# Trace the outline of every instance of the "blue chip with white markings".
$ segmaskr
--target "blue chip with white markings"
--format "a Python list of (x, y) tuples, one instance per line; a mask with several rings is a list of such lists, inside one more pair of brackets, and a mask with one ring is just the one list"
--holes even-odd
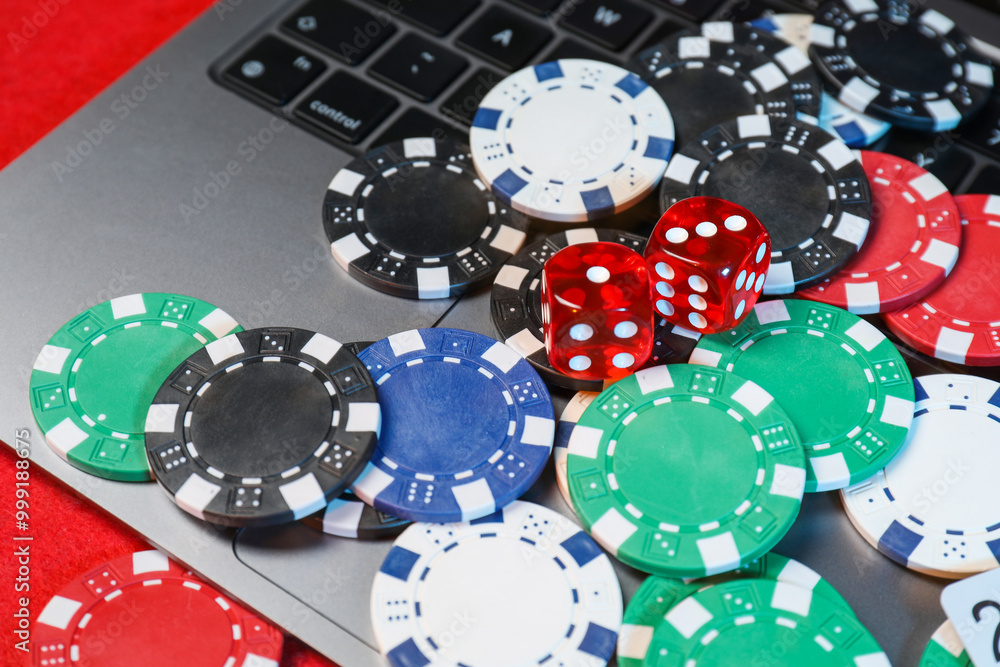
[(555, 424), (550, 394), (535, 370), (515, 350), (489, 337), (460, 329), (435, 328), (404, 331), (372, 344), (358, 355), (376, 382), (383, 419), (377, 449), (353, 489), (356, 495), (379, 511), (408, 520), (440, 523), (473, 520), (491, 514), (516, 499), (534, 483), (545, 466), (552, 448)]
[(498, 198), (527, 215), (555, 222), (578, 222), (597, 219), (627, 209), (650, 193), (659, 182), (674, 148), (674, 125), (669, 109), (659, 94), (635, 74), (613, 64), (583, 59), (568, 59), (544, 63), (517, 71), (500, 82), (482, 99), (470, 132), (473, 160), (478, 174)]
[(372, 622), (379, 648), (393, 667), (414, 667), (420, 665), (605, 665), (614, 651), (623, 616), (621, 589), (610, 559), (578, 525), (551, 509), (517, 500), (504, 509), (474, 522), (444, 525), (413, 524), (395, 542), (374, 580), (371, 596)]

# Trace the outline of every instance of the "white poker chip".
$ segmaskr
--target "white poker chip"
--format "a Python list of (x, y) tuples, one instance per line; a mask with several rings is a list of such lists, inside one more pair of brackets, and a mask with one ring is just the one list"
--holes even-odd
[(623, 612), (621, 589), (609, 558), (577, 524), (548, 508), (517, 500), (495, 514), (467, 523), (445, 524), (413, 523), (395, 542), (375, 578), (371, 596), (372, 619), (378, 646), (395, 667), (422, 665), (521, 665), (542, 664), (594, 667), (606, 664), (615, 649)]
[(580, 417), (593, 400), (598, 396), (600, 392), (581, 391), (576, 393), (566, 406), (560, 416), (557, 424), (553, 450), (553, 458), (558, 488), (566, 504), (572, 509), (573, 507), (570, 496), (567, 478), (567, 462), (569, 441), (573, 430)]
[(1000, 383), (969, 375), (942, 374), (914, 379), (916, 399), (914, 416), (908, 438), (899, 455), (874, 477), (840, 491), (848, 516), (863, 537), (883, 554), (914, 571), (946, 578), (959, 578), (997, 567), (1000, 553), (1000, 486), (995, 482), (1000, 474)]
[(613, 64), (583, 59), (568, 59), (544, 63), (517, 71), (498, 84), (482, 100), (470, 132), (473, 159), (477, 172), (497, 197), (523, 213), (550, 221), (575, 222), (597, 219), (628, 208), (650, 193), (660, 181), (674, 147), (674, 125), (669, 109), (659, 94), (635, 74)]

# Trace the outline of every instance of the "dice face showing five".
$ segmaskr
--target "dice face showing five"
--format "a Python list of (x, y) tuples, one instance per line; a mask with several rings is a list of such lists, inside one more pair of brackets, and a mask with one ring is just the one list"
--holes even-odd
[(681, 200), (669, 208), (657, 223), (643, 252), (653, 285), (652, 297), (655, 310), (670, 323), (705, 334), (717, 333), (736, 327), (752, 309), (760, 295), (770, 263), (771, 244), (769, 234), (757, 218), (747, 209), (722, 199), (700, 196)]
[(548, 358), (554, 368), (571, 377), (589, 380), (617, 380), (638, 370), (651, 354), (654, 319), (650, 294), (649, 274), (643, 257), (630, 248), (612, 242), (591, 242), (568, 246), (550, 257), (543, 268), (541, 292), (543, 327)]

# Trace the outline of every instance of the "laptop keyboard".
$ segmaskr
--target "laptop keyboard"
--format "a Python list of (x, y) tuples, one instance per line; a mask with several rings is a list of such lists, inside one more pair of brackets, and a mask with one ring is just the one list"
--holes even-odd
[[(592, 58), (620, 64), (634, 53), (676, 31), (706, 20), (748, 20), (765, 14), (815, 11), (817, 0), (555, 0), (383, 0), (307, 0), (247, 37), (246, 43), (211, 67), (215, 80), (353, 154), (389, 139), (443, 132), (463, 139), (482, 97), (508, 73), (530, 64), (562, 58)], [(934, 136), (895, 129), (872, 149), (893, 153), (914, 161), (938, 176), (954, 192), (1000, 192), (1000, 96), (994, 96), (980, 116), (959, 130)]]

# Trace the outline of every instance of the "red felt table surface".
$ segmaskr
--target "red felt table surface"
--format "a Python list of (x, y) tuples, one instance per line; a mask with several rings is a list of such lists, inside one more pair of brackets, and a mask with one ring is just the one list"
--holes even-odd
[[(0, 168), (8, 164), (178, 30), (214, 3), (209, 0), (15, 0), (1, 0), (0, 15)], [(49, 599), (77, 575), (124, 554), (150, 547), (138, 534), (34, 467), (30, 468), (29, 529), (22, 532), (15, 523), (15, 457), (8, 447), (0, 447), (0, 483), (4, 549), (0, 611), (3, 617), (0, 662), (4, 665), (27, 665), (27, 655), (14, 648), (16, 623), (12, 615), (20, 597), (29, 597), (32, 623)], [(332, 664), (294, 639), (286, 637), (282, 667), (318, 667)], [(30, 592), (14, 590), (19, 564), (14, 549), (30, 543)], [(14, 535), (31, 535), (32, 542), (14, 542)], [(15, 435), (3, 433), (0, 438), (9, 444)], [(24, 424), (35, 432), (36, 424)]]

